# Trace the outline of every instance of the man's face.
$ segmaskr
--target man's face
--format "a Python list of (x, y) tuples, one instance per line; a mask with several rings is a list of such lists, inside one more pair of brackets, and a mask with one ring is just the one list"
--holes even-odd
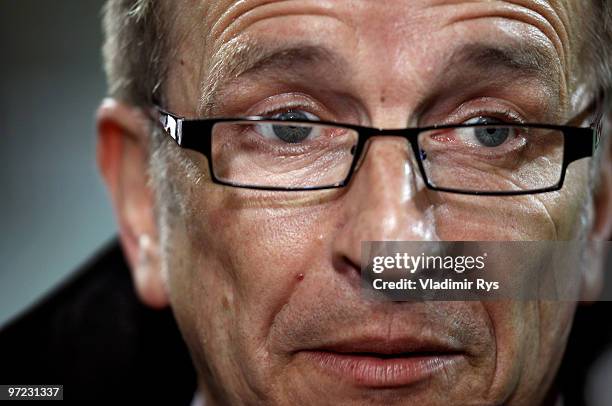
[[(560, 192), (516, 197), (479, 197), (431, 192), (424, 187), (407, 142), (400, 138), (374, 139), (348, 188), (315, 192), (269, 192), (225, 187), (211, 183), (205, 158), (194, 151), (180, 151), (193, 165), (170, 163), (171, 179), (185, 209), (169, 219), (163, 240), (171, 304), (200, 374), (200, 385), (219, 399), (227, 399), (229, 404), (268, 402), (272, 404), (353, 404), (357, 403), (449, 405), (482, 404), (535, 404), (544, 398), (562, 354), (574, 308), (572, 304), (529, 302), (426, 302), (387, 303), (367, 301), (360, 293), (361, 242), (393, 240), (524, 240), (572, 239), (580, 232), (579, 213), (587, 195), (586, 165), (583, 160), (570, 166), (564, 188)], [(166, 87), (168, 109), (185, 117), (271, 115), (297, 110), (311, 118), (385, 128), (465, 123), (479, 116), (511, 122), (565, 123), (575, 111), (571, 99), (576, 90), (573, 10), (563, 1), (455, 1), (433, 0), (397, 1), (278, 1), (242, 0), (182, 4), (179, 8), (175, 37), (176, 50)]]

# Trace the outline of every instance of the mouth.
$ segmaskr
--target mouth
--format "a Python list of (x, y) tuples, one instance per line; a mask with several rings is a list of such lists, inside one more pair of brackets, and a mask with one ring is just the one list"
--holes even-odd
[(299, 355), (316, 368), (334, 379), (339, 379), (357, 386), (375, 388), (390, 388), (413, 385), (431, 378), (435, 375), (456, 366), (459, 360), (466, 355), (463, 351), (450, 345), (440, 343), (405, 340), (394, 341), (373, 338), (341, 342), (305, 350), (299, 351)]

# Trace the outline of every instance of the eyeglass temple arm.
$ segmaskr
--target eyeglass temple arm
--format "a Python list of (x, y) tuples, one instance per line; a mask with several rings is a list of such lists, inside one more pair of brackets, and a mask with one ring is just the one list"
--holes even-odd
[(590, 130), (590, 134), (592, 137), (592, 144), (587, 152), (586, 149), (583, 154), (580, 154), (579, 158), (589, 156), (595, 153), (599, 145), (602, 133), (602, 127), (605, 102), (605, 94), (602, 90), (592, 101), (587, 108), (583, 110), (580, 114), (572, 119), (571, 122), (586, 120), (589, 115), (592, 119), (588, 127), (585, 127)]
[(182, 133), (183, 119), (179, 117), (175, 116), (171, 113), (159, 107), (160, 106), (155, 106), (152, 112), (155, 120), (160, 126), (178, 145), (182, 145)]
[(596, 108), (591, 126), (594, 130), (593, 151), (594, 154), (598, 147), (601, 140), (603, 129), (603, 125), (604, 107), (606, 104), (606, 95), (604, 91), (601, 91), (595, 101), (596, 105)]
[[(212, 129), (212, 120), (186, 120), (182, 117), (177, 116), (157, 106), (152, 111), (156, 123), (158, 123), (162, 130), (172, 138), (177, 144), (183, 148), (191, 149), (197, 151), (210, 159), (211, 153), (211, 137), (205, 137), (199, 136), (193, 137), (184, 137), (184, 134), (192, 133), (193, 134), (209, 134)], [(187, 131), (183, 130), (187, 127)]]

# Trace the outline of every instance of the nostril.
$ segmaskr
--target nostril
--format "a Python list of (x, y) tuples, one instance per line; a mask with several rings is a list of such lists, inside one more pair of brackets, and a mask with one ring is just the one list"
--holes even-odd
[(345, 276), (352, 286), (359, 287), (361, 282), (361, 269), (360, 265), (349, 258), (347, 256), (338, 254), (332, 258), (332, 265), (335, 271)]

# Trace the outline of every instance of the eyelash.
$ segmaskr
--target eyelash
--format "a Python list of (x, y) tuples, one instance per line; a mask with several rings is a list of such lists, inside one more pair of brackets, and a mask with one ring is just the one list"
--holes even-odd
[(264, 117), (269, 118), (275, 115), (282, 113), (286, 113), (292, 111), (304, 111), (312, 114), (318, 117), (322, 120), (324, 119), (320, 116), (323, 114), (319, 109), (313, 108), (313, 104), (308, 103), (308, 105), (302, 101), (296, 101), (290, 102), (284, 105), (272, 108), (266, 108), (261, 111), (257, 112), (255, 115)]
[[(462, 117), (457, 119), (451, 118), (449, 122), (441, 123), (439, 124), (460, 124), (475, 118), (481, 117), (497, 119), (504, 123), (521, 124), (526, 122), (521, 115), (514, 111), (510, 110), (493, 110), (477, 109), (461, 115)], [(254, 115), (270, 118), (275, 115), (292, 111), (304, 111), (316, 116), (322, 121), (335, 121), (333, 120), (327, 120), (323, 117), (324, 113), (319, 109), (315, 109), (312, 104), (308, 105), (299, 101), (295, 102), (273, 108), (266, 109)]]
[(502, 111), (488, 111), (481, 110), (469, 113), (469, 118), (462, 120), (462, 122), (468, 121), (472, 119), (480, 117), (489, 118), (493, 118), (500, 121), (504, 123), (518, 124), (522, 124), (526, 122), (520, 115), (514, 112), (508, 110)]
[(271, 110), (268, 110), (257, 115), (268, 118), (271, 118), (279, 114), (292, 112), (295, 111), (302, 111), (310, 113), (318, 117), (318, 115), (312, 112), (306, 108), (294, 107), (290, 107), (292, 108), (279, 108)]

